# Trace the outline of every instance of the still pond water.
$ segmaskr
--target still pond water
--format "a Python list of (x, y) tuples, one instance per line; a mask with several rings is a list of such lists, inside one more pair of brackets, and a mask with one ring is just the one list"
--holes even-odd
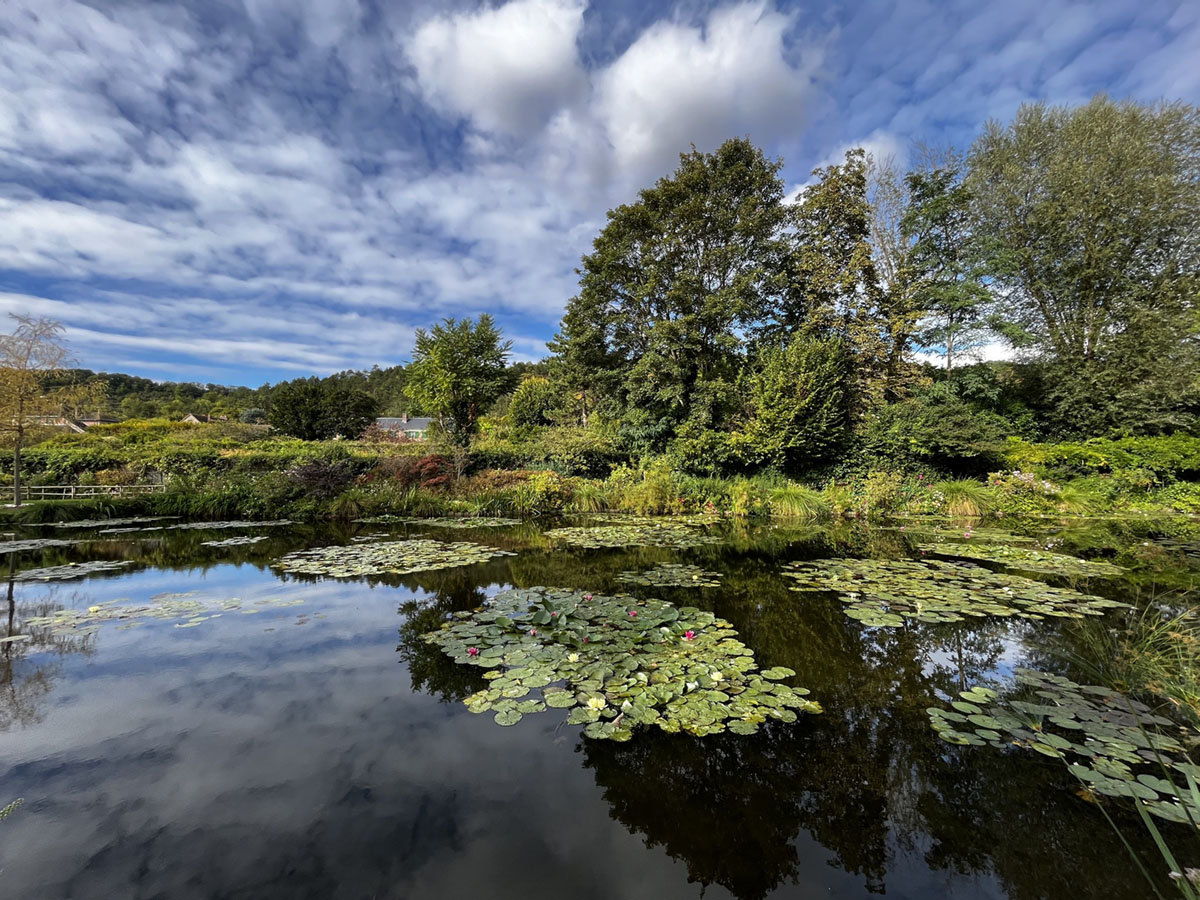
[[(334, 529), (285, 525), (99, 533), (97, 529), (26, 528), (19, 535), (81, 542), (13, 553), (14, 570), (101, 559), (132, 564), (70, 580), (14, 584), (12, 629), (33, 639), (0, 644), (0, 801), (25, 800), (0, 826), (0, 896), (26, 900), (105, 898), (288, 898), (741, 898), (995, 898), (1063, 900), (1142, 898), (1153, 894), (1096, 806), (1079, 798), (1062, 764), (1026, 751), (950, 746), (932, 730), (926, 710), (972, 685), (1005, 680), (1020, 666), (1082, 677), (1070, 659), (1083, 640), (1074, 620), (994, 619), (872, 628), (848, 616), (835, 593), (792, 591), (780, 568), (791, 560), (919, 557), (914, 528), (847, 526), (833, 528), (709, 526), (722, 542), (691, 548), (580, 549), (546, 539), (539, 524), (472, 529), (366, 524)], [(642, 730), (626, 743), (588, 739), (555, 708), (503, 728), (460, 702), (485, 684), (476, 667), (458, 665), (420, 638), (456, 611), (471, 610), (500, 589), (541, 585), (652, 597), (712, 611), (732, 623), (761, 666), (789, 666), (825, 712), (767, 724), (757, 734), (694, 737)], [(1163, 525), (1096, 521), (1062, 527), (1042, 522), (1004, 525), (1068, 553), (1108, 558), (1129, 567), (1128, 575), (1076, 582), (1090, 593), (1146, 604), (1200, 584), (1196, 523), (1172, 526), (1173, 542), (1151, 543)], [(340, 544), (383, 531), (389, 537), (476, 542), (516, 553), (471, 565), (401, 576), (335, 578), (287, 574), (270, 565), (289, 551)], [(174, 603), (189, 615), (108, 620), (67, 635), (21, 624), (58, 611)], [(619, 583), (616, 576), (665, 563), (694, 564), (721, 575), (719, 587), (648, 588)], [(1164, 870), (1128, 807), (1108, 805), (1154, 872)], [(239, 535), (265, 538), (249, 544), (210, 546)]]

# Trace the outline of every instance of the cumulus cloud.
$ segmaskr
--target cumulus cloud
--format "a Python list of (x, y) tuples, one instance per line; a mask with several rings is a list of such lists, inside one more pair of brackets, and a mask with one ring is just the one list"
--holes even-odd
[(405, 48), (416, 69), (420, 86), (429, 100), (450, 113), (468, 117), (482, 129), (521, 135), (544, 124), (559, 108), (579, 98), (587, 86), (576, 44), (582, 23), (585, 4), (579, 0), (514, 0), (501, 6), (465, 13), (435, 16), (419, 27)]
[(788, 184), (803, 184), (813, 166), (839, 160), (844, 147), (858, 144), (900, 158), (914, 138), (965, 145), (987, 117), (1009, 117), (1024, 99), (1076, 102), (1103, 88), (1119, 96), (1199, 98), (1200, 9), (1167, 0), (1102, 0), (1085, 6), (1065, 0), (1016, 0), (1008, 7), (900, 2), (834, 7), (820, 14), (784, 12), (768, 1), (629, 8), (600, 0), (512, 0), (449, 9), (441, 4), (381, 4), (373, 0), (233, 0), (224, 4), (134, 2), (93, 6), (78, 0), (9, 0), (0, 23), (0, 222), (0, 310), (40, 311), (64, 320), (85, 364), (108, 368), (134, 360), (160, 375), (210, 369), (212, 379), (246, 381), (400, 361), (410, 351), (412, 330), (442, 316), (493, 312), (525, 358), (538, 358), (576, 284), (574, 269), (610, 208), (666, 172), (692, 143), (708, 151), (728, 136), (745, 135), (787, 160)]
[(785, 41), (792, 19), (757, 3), (718, 8), (699, 24), (661, 22), (645, 30), (624, 53), (597, 76), (597, 112), (612, 145), (618, 166), (641, 170), (663, 168), (691, 144), (710, 149), (726, 137), (751, 131), (758, 142), (771, 143), (799, 132), (819, 55), (811, 51), (796, 64), (789, 61)]

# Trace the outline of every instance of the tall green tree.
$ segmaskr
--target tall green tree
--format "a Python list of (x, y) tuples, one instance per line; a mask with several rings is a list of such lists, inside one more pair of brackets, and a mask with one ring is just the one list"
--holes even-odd
[(795, 248), (790, 257), (789, 288), (769, 333), (788, 335), (799, 333), (842, 338), (855, 367), (851, 403), (857, 417), (883, 399), (889, 353), (888, 326), (871, 243), (871, 208), (868, 198), (869, 155), (859, 147), (846, 152), (844, 163), (814, 170), (815, 183), (805, 189), (794, 209)]
[(906, 277), (913, 300), (913, 307), (923, 315), (920, 339), (924, 346), (944, 349), (947, 371), (952, 371), (957, 358), (978, 347), (988, 337), (987, 318), (990, 295), (984, 284), (983, 272), (974, 253), (970, 191), (964, 180), (961, 160), (951, 153), (939, 165), (910, 172), (905, 178), (908, 196), (907, 208), (900, 222), (900, 230), (908, 245), (906, 257)]
[(740, 366), (741, 331), (756, 325), (784, 288), (788, 219), (778, 161), (769, 160), (748, 140), (734, 138), (709, 155), (695, 150), (682, 156), (677, 171), (640, 193), (638, 201), (609, 211), (607, 224), (583, 260), (579, 295), (570, 301), (562, 329), (553, 346), (563, 371), (571, 373), (570, 392), (582, 392), (590, 377), (618, 392), (627, 425), (649, 447), (667, 440), (681, 423), (697, 415), (707, 425), (722, 414)]
[(1054, 412), (1062, 430), (1159, 430), (1181, 425), (1194, 396), (1197, 355), (1197, 297), (1200, 292), (1200, 109), (1185, 104), (1114, 101), (1102, 95), (1077, 108), (1026, 104), (1008, 125), (991, 121), (970, 152), (968, 178), (984, 262), (996, 288), (1004, 292), (1004, 332), (1014, 343), (1047, 362), (1058, 391)]
[(491, 317), (485, 313), (477, 320), (448, 318), (428, 331), (417, 329), (413, 361), (408, 368), (405, 390), (410, 399), (435, 417), (442, 433), (450, 443), (459, 448), (467, 448), (478, 429), (479, 420), (493, 403), (509, 390), (511, 381), (505, 367), (512, 342), (503, 340)]
[(279, 431), (304, 440), (326, 440), (339, 436), (353, 439), (358, 438), (378, 414), (378, 402), (364, 392), (331, 380), (309, 377), (278, 384), (270, 391), (270, 406), (267, 417), (268, 422)]
[(849, 391), (850, 361), (844, 341), (839, 337), (818, 338), (799, 335), (785, 348), (769, 347), (762, 353), (755, 371), (747, 378), (752, 415), (746, 430), (750, 451), (760, 461), (784, 469), (797, 469), (830, 460), (844, 445), (850, 430)]

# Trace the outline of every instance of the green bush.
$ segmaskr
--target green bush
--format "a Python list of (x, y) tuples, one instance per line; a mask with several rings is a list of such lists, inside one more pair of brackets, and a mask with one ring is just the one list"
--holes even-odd
[(1053, 478), (1067, 479), (1079, 476), (1139, 469), (1152, 473), (1157, 480), (1200, 481), (1200, 438), (1182, 433), (1168, 436), (1133, 437), (1113, 440), (1098, 438), (1081, 442), (1047, 443), (1031, 443), (1015, 439), (1008, 442), (1004, 454), (1008, 467), (1037, 473)]
[(867, 423), (864, 435), (864, 452), (879, 463), (906, 468), (929, 466), (953, 475), (982, 475), (1004, 463), (1005, 437), (1011, 427), (1003, 418), (991, 412), (978, 410), (955, 394), (943, 383), (907, 400), (885, 407)]

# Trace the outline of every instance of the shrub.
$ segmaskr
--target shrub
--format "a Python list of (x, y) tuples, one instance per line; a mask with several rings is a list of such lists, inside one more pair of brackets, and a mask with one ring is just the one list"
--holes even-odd
[(315, 459), (288, 469), (287, 475), (290, 480), (302, 488), (307, 495), (319, 500), (329, 500), (343, 492), (354, 479), (353, 466), (347, 461), (331, 461)]
[(864, 436), (864, 451), (878, 461), (913, 468), (928, 466), (959, 475), (981, 475), (998, 466), (1004, 459), (1005, 436), (1011, 427), (1002, 417), (990, 412), (977, 410), (955, 395), (946, 385), (942, 384), (909, 399), (886, 407), (867, 424)]
[(508, 410), (508, 418), (515, 426), (546, 426), (552, 423), (556, 399), (554, 389), (545, 377), (531, 375), (525, 377), (512, 395)]
[(363, 479), (364, 483), (370, 483), (378, 481), (389, 481), (405, 489), (415, 487), (428, 490), (449, 486), (454, 478), (454, 467), (449, 459), (439, 454), (430, 454), (422, 457), (391, 457), (380, 460), (376, 465)]
[(265, 410), (256, 407), (252, 407), (243, 411), (239, 416), (239, 422), (246, 424), (265, 424), (267, 421), (267, 414)]

